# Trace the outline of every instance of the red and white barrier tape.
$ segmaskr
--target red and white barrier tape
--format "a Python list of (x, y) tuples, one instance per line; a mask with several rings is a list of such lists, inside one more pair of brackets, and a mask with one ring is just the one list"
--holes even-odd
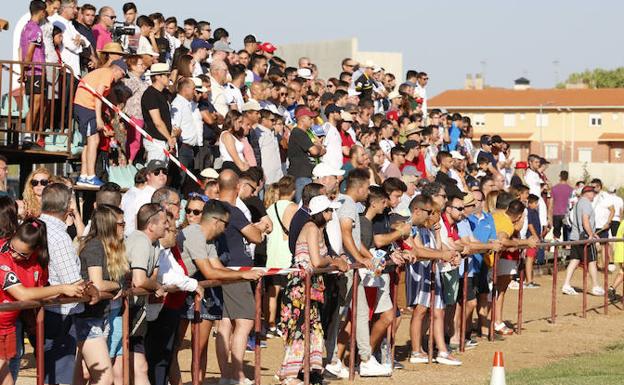
[[(114, 111), (126, 122), (133, 126), (143, 137), (157, 146), (160, 145), (154, 142), (154, 138), (139, 126), (120, 109), (99, 93), (90, 85), (82, 80), (80, 80), (79, 87), (83, 88), (98, 98)], [(193, 180), (200, 186), (204, 187), (196, 176), (173, 155), (170, 151), (163, 147), (161, 147), (166, 157), (175, 164)]]

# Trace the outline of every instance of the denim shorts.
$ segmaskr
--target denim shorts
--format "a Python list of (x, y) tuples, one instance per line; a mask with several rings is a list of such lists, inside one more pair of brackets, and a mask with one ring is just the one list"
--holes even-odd
[[(220, 286), (216, 288), (205, 288), (204, 297), (201, 302), (200, 317), (203, 320), (221, 320), (223, 312), (223, 299)], [(194, 320), (194, 293), (190, 293), (186, 298), (185, 304), (182, 309), (182, 313), (181, 318), (189, 320)]]
[(123, 329), (122, 331), (123, 323), (121, 313), (121, 308), (112, 308), (108, 318), (109, 329), (110, 329), (108, 336), (108, 343), (109, 357), (114, 358), (123, 355), (123, 347), (122, 343), (123, 335)]
[(88, 339), (103, 337), (107, 338), (109, 334), (110, 328), (109, 323), (107, 317), (97, 318), (90, 317), (86, 318), (76, 317), (75, 321), (77, 337), (77, 341), (84, 341)]

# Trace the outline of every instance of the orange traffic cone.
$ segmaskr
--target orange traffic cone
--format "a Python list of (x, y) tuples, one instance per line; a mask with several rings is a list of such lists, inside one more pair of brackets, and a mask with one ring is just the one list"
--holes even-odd
[(493, 360), (492, 376), (491, 377), (490, 385), (506, 385), (505, 373), (503, 357), (503, 352), (495, 352)]

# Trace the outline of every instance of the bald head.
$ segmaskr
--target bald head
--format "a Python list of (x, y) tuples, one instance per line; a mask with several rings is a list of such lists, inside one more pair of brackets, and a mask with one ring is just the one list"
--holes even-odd
[(228, 169), (220, 172), (218, 180), (219, 190), (221, 192), (235, 191), (238, 189), (239, 177), (234, 171)]

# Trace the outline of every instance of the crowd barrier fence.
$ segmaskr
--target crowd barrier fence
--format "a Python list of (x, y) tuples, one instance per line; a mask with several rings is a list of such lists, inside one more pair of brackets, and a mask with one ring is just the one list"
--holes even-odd
[[(624, 238), (611, 238), (561, 242), (545, 242), (537, 244), (537, 248), (548, 249), (553, 248), (552, 277), (552, 292), (550, 322), (555, 324), (557, 315), (557, 285), (559, 248), (564, 247), (584, 245), (584, 254), (582, 263), (583, 273), (583, 288), (581, 314), (582, 318), (587, 317), (587, 299), (588, 247), (599, 244), (606, 245), (618, 242), (624, 242)], [(89, 295), (81, 298), (67, 298), (63, 297), (49, 300), (31, 301), (19, 301), (11, 303), (0, 304), (0, 312), (30, 309), (36, 309), (36, 341), (35, 345), (37, 385), (44, 385), (44, 310), (46, 306), (70, 303), (82, 303), (91, 301)], [(129, 342), (130, 335), (130, 306), (129, 299), (133, 296), (147, 296), (155, 293), (142, 289), (125, 289), (122, 294), (124, 309), (122, 314), (123, 324), (123, 385), (133, 384), (131, 358)], [(310, 335), (309, 331), (310, 319), (311, 277), (316, 274), (337, 273), (336, 268), (317, 268), (310, 272), (302, 271), (305, 275), (305, 326), (308, 330), (304, 334), (304, 383), (308, 385), (310, 380)], [(256, 306), (255, 313), (255, 354), (254, 363), (255, 385), (261, 385), (261, 347), (260, 343), (262, 327), (262, 278), (256, 282), (255, 293)], [(192, 361), (191, 368), (193, 385), (200, 385), (202, 381), (200, 377), (200, 347), (199, 334), (201, 318), (199, 313), (201, 297), (195, 295), (195, 312), (191, 330)], [(349, 363), (349, 378), (352, 382), (355, 378), (356, 336), (356, 311), (358, 304), (359, 273), (353, 275), (350, 319), (351, 323)], [(399, 274), (402, 268), (396, 265), (392, 274), (393, 302), (393, 318), (387, 334), (393, 357), (395, 341), (394, 328), (397, 306), (396, 296), (399, 289)], [(610, 259), (609, 247), (604, 247), (605, 258), (604, 273), (604, 293), (603, 314), (608, 314), (609, 300), (608, 296), (609, 278), (608, 264)], [(488, 339), (492, 341), (494, 337), (495, 312), (497, 303), (496, 282), (496, 274), (492, 274), (493, 285)], [(523, 285), (519, 284), (516, 333), (520, 334), (522, 329)], [(466, 309), (467, 268), (465, 268), (462, 283), (464, 289), (460, 303), (462, 316)], [(200, 281), (201, 286), (205, 288), (220, 286), (242, 281), (223, 282), (212, 280)], [(265, 270), (266, 275), (289, 274), (293, 269), (280, 270), (259, 268)], [(433, 361), (433, 333), (429, 332), (428, 348), (429, 362)], [(433, 306), (429, 307), (429, 331), (433, 330)], [(466, 327), (465, 317), (461, 317), (460, 336), (464, 336)], [(435, 304), (435, 285), (431, 285), (430, 304)], [(500, 257), (499, 253), (495, 253), (492, 270), (495, 271)], [(113, 299), (112, 293), (101, 293), (100, 299)], [(431, 282), (435, 282), (435, 263), (432, 263)], [(360, 269), (362, 264), (352, 264), (350, 269)], [(464, 351), (465, 346), (462, 337), (459, 351)], [(524, 269), (519, 270), (520, 279), (524, 276)], [(622, 301), (624, 305), (624, 286)], [(465, 267), (468, 259), (464, 259)]]

